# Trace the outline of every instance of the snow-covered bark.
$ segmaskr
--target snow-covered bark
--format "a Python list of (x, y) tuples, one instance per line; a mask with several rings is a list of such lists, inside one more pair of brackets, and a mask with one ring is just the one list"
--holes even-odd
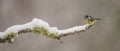
[(7, 42), (12, 43), (14, 41), (14, 37), (16, 37), (20, 34), (26, 33), (29, 32), (34, 33), (41, 34), (54, 39), (60, 40), (60, 38), (65, 36), (73, 34), (84, 31), (91, 27), (93, 25), (86, 24), (82, 26), (76, 26), (68, 29), (60, 30), (56, 27), (50, 27), (48, 23), (40, 19), (34, 18), (31, 22), (21, 25), (15, 25), (11, 27), (10, 27), (6, 30), (4, 32), (0, 32), (0, 43), (3, 43)]

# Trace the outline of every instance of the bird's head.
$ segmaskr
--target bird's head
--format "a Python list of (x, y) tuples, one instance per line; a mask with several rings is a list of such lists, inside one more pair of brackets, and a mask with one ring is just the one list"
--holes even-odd
[(100, 20), (100, 18), (95, 18), (91, 16), (87, 15), (85, 15), (84, 18), (84, 22), (87, 24), (92, 25), (98, 20)]

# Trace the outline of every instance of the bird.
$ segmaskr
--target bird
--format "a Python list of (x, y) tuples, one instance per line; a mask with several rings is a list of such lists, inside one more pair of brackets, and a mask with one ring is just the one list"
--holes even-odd
[(95, 18), (89, 15), (85, 15), (84, 18), (84, 22), (87, 24), (92, 25), (98, 20), (102, 20), (99, 18)]

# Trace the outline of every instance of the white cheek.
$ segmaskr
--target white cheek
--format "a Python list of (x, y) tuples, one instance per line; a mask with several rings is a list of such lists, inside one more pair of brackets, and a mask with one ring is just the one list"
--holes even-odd
[(90, 20), (90, 17), (87, 18)]

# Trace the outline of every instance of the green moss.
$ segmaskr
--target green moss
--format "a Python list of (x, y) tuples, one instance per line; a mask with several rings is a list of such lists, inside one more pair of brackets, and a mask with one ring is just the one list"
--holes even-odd
[[(61, 42), (59, 36), (58, 38), (58, 33), (50, 33), (50, 31), (43, 27), (39, 27), (41, 26), (33, 28), (33, 30), (31, 30), (32, 32), (37, 34), (40, 35), (45, 35), (47, 37), (51, 37), (49, 38), (55, 39), (59, 41), (60, 41), (61, 44), (62, 40)], [(19, 33), (15, 33), (13, 32), (8, 34), (7, 34), (4, 39), (0, 39), (0, 43), (6, 43), (4, 42), (12, 43), (12, 39)]]
[(5, 43), (6, 42), (11, 43), (11, 39), (15, 37), (17, 34), (18, 33), (12, 33), (14, 32), (7, 34), (4, 39), (0, 39), (0, 43)]
[(46, 29), (43, 27), (36, 27), (31, 31), (34, 33), (41, 34), (54, 39), (59, 39), (57, 35), (57, 33), (51, 33)]

